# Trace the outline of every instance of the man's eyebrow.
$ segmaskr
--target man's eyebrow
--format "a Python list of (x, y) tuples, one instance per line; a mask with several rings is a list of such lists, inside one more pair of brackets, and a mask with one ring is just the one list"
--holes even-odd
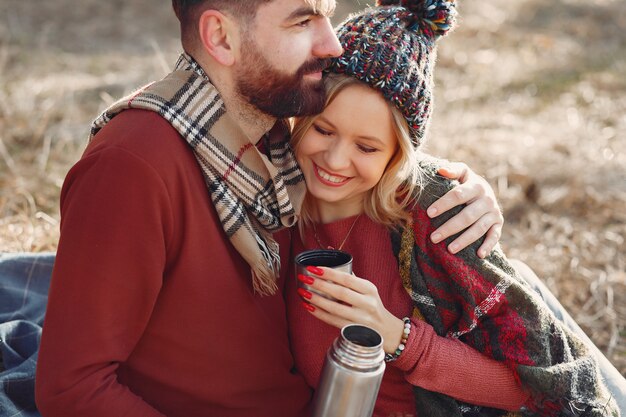
[(335, 9), (334, 7), (328, 7), (324, 9), (319, 8), (315, 8), (311, 6), (302, 6), (295, 10), (287, 16), (286, 20), (294, 20), (301, 17), (310, 16), (319, 16), (330, 17), (334, 13)]
[(312, 7), (308, 6), (303, 6), (295, 10), (287, 16), (286, 20), (294, 20), (301, 17), (314, 15), (318, 14)]

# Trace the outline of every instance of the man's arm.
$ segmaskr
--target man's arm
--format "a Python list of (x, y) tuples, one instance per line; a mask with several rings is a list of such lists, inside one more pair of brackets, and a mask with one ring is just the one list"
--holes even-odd
[(36, 383), (36, 402), (44, 417), (65, 416), (84, 417), (124, 416), (161, 417), (164, 416), (119, 382), (117, 370), (131, 355), (151, 316), (153, 307), (160, 289), (165, 262), (165, 242), (171, 222), (167, 194), (164, 186), (151, 167), (135, 156), (121, 149), (109, 149), (91, 155), (78, 163), (68, 174), (61, 197), (61, 237), (53, 274), (38, 363)]

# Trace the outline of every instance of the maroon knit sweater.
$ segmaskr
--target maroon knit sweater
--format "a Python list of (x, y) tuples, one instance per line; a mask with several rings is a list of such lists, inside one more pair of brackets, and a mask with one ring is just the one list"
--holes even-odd
[[(396, 413), (412, 416), (416, 415), (412, 385), (416, 385), (429, 390), (446, 394), (465, 402), (508, 410), (518, 410), (528, 397), (517, 383), (512, 370), (502, 363), (485, 356), (458, 340), (438, 336), (430, 325), (418, 320), (414, 320), (407, 347), (398, 360), (387, 365), (376, 405), (375, 416), (386, 417)], [(383, 303), (389, 311), (399, 318), (411, 315), (412, 303), (400, 279), (396, 258), (393, 253), (388, 230), (365, 216), (360, 217), (342, 249), (353, 255), (353, 272), (359, 277), (368, 279), (376, 285)], [(312, 388), (317, 386), (326, 351), (339, 333), (338, 329), (324, 323), (308, 313), (301, 305), (301, 299), (296, 292), (296, 280), (293, 269), (286, 285), (286, 294), (291, 343), (297, 367)], [(352, 217), (316, 227), (319, 239), (323, 246), (330, 245), (336, 247), (343, 240), (356, 218)], [(301, 251), (320, 247), (312, 233), (307, 233), (303, 244), (298, 232), (293, 230), (292, 257)]]
[(162, 117), (151, 111), (128, 110), (117, 116), (98, 133), (79, 162), (68, 173), (61, 196), (61, 237), (53, 274), (38, 363), (36, 386), (37, 405), (44, 417), (155, 417), (159, 416), (178, 417), (302, 417), (312, 394), (302, 377), (292, 372), (293, 360), (289, 349), (283, 296), (260, 297), (253, 294), (249, 266), (229, 242), (209, 198), (202, 173), (188, 145)]

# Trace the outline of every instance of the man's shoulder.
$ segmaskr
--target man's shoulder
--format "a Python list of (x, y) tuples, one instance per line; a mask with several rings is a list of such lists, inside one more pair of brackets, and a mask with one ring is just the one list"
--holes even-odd
[(181, 141), (181, 137), (174, 127), (156, 112), (147, 110), (134, 109), (130, 109), (121, 112), (110, 120), (94, 137), (87, 149), (96, 149), (103, 146), (116, 146), (130, 149), (138, 149), (160, 147), (173, 147)]
[(114, 117), (96, 134), (84, 153), (83, 159), (102, 152), (116, 150), (133, 155), (138, 158), (155, 167), (165, 167), (180, 163), (184, 166), (195, 159), (191, 150), (186, 142), (172, 125), (157, 113), (149, 110), (130, 109), (122, 112)]

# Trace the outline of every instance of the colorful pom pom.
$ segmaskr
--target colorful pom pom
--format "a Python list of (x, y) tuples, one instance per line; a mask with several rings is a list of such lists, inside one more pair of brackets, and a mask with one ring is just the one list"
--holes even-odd
[(407, 17), (407, 27), (413, 30), (422, 32), (425, 35), (435, 39), (445, 35), (453, 28), (456, 20), (456, 5), (455, 0), (377, 0), (377, 6), (400, 6), (405, 8), (412, 13)]

